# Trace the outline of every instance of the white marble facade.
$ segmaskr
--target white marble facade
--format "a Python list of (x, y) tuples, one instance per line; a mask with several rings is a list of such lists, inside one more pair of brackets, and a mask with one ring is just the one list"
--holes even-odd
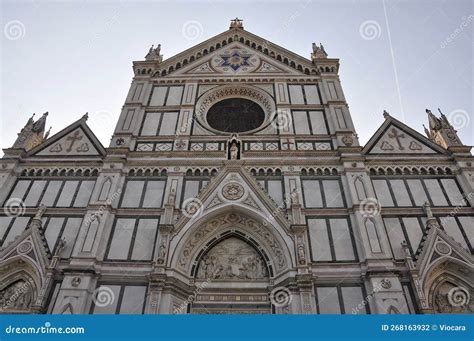
[[(360, 146), (339, 79), (339, 59), (329, 58), (323, 47), (315, 45), (309, 60), (244, 30), (241, 22), (233, 20), (230, 29), (171, 58), (163, 60), (160, 47), (151, 49), (144, 60), (133, 62), (134, 77), (109, 146), (104, 148), (88, 127), (86, 115), (52, 137), (37, 140), (40, 123), (28, 122), (14, 146), (5, 150), (0, 169), (0, 283), (1, 312), (76, 314), (142, 314), (229, 313), (319, 314), (472, 313), (474, 225), (473, 193), (474, 179), (474, 159), (443, 114), (440, 118), (428, 111), (430, 127), (426, 137), (384, 112), (385, 121), (365, 146)], [(221, 107), (219, 124), (208, 119), (208, 112)]]

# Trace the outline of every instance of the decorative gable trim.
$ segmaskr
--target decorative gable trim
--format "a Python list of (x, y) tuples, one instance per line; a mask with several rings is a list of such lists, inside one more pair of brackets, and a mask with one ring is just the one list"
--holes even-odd
[[(27, 153), (27, 156), (41, 157), (46, 156), (50, 157), (59, 156), (76, 156), (74, 157), (82, 156), (86, 157), (105, 156), (106, 150), (86, 123), (87, 117), (87, 113), (86, 115), (54, 135)], [(71, 142), (67, 148), (58, 143), (61, 139), (66, 138), (69, 133), (73, 133), (70, 138)], [(45, 155), (40, 155), (49, 147), (51, 154)], [(75, 146), (76, 139), (79, 143)], [(69, 154), (72, 150), (73, 154)], [(83, 139), (84, 137), (84, 141), (80, 141)]]
[[(441, 154), (448, 154), (448, 152), (419, 133), (391, 116), (387, 115), (385, 121), (367, 143), (362, 151), (363, 154), (388, 155), (430, 155), (438, 153)], [(401, 141), (409, 136), (412, 140), (407, 142)]]
[(213, 76), (232, 75), (238, 76), (245, 75), (272, 75), (277, 76), (282, 74), (286, 74), (290, 76), (304, 76), (303, 72), (295, 70), (288, 65), (283, 64), (283, 60), (275, 61), (267, 55), (260, 51), (256, 51), (246, 45), (239, 42), (232, 42), (223, 48), (209, 53), (204, 57), (188, 64), (173, 72), (173, 77), (213, 75)]
[(419, 272), (419, 274), (422, 284), (429, 274), (431, 269), (435, 267), (443, 261), (451, 259), (464, 264), (470, 269), (474, 270), (474, 260), (470, 253), (445, 232), (437, 227), (431, 227), (423, 238), (417, 252), (416, 267)]
[[(188, 199), (187, 205), (183, 205), (182, 214), (176, 223), (173, 233), (176, 234), (190, 221), (199, 219), (201, 215), (212, 209), (217, 209), (224, 205), (232, 205), (237, 204), (249, 208), (257, 209), (262, 214), (267, 217), (265, 223), (269, 223), (273, 220), (284, 229), (289, 236), (292, 236), (290, 229), (290, 223), (279, 207), (259, 185), (251, 174), (242, 167), (240, 162), (233, 164), (227, 164), (219, 173), (216, 177), (212, 179), (204, 190), (195, 198)], [(244, 189), (246, 186), (248, 190)]]
[[(319, 74), (318, 68), (308, 59), (286, 49), (265, 39), (240, 28), (233, 28), (215, 36), (164, 61), (160, 63), (153, 61), (138, 61), (134, 62), (135, 75), (148, 74), (153, 73), (153, 76), (167, 76), (184, 67), (233, 42), (239, 42), (249, 48), (262, 53), (270, 58), (285, 64), (291, 69), (295, 70), (307, 75), (315, 75)], [(336, 73), (339, 65), (338, 59), (325, 59), (325, 63), (329, 62), (336, 66), (333, 71)]]

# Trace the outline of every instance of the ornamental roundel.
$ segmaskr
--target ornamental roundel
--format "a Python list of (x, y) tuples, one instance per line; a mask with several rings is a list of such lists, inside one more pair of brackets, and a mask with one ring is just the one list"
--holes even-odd
[(221, 54), (216, 54), (211, 60), (211, 64), (214, 69), (229, 74), (237, 74), (241, 72), (252, 72), (259, 66), (260, 62), (260, 58), (256, 54), (252, 54), (252, 51), (236, 46), (225, 50)]
[(31, 243), (32, 242), (26, 241), (17, 246), (17, 252), (20, 254), (25, 254), (31, 251), (33, 247)]
[(222, 194), (226, 199), (231, 200), (237, 200), (241, 198), (244, 194), (244, 190), (243, 186), (238, 183), (227, 183), (222, 189)]
[(447, 244), (443, 242), (439, 242), (435, 244), (435, 250), (441, 255), (447, 255), (451, 253), (451, 249), (448, 244)]

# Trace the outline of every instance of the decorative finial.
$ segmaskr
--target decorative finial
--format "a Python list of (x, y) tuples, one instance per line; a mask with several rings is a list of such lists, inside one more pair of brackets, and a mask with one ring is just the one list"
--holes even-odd
[(429, 130), (428, 130), (424, 124), (423, 125), (424, 131), (427, 137), (431, 139), (431, 135)]
[(52, 127), (51, 125), (48, 130), (45, 134), (43, 140), (45, 140), (49, 137)]
[(243, 28), (243, 23), (242, 25), (243, 20), (238, 18), (237, 16), (236, 18), (231, 20), (230, 29), (235, 28)]
[(442, 112), (440, 108), (438, 108), (438, 112), (439, 112), (442, 118), (445, 118), (445, 116)]
[(156, 61), (160, 62), (162, 61), (162, 57), (160, 54), (161, 48), (161, 44), (158, 44), (156, 48), (152, 45), (149, 50), (146, 56), (145, 55), (145, 60), (150, 61)]
[(312, 51), (313, 51), (311, 55), (312, 59), (327, 58), (328, 55), (327, 54), (325, 50), (323, 45), (320, 43), (318, 47), (316, 44), (317, 43), (312, 43)]
[(45, 206), (47, 205), (41, 204), (38, 209), (33, 219), (37, 220), (41, 220), (42, 217), (45, 212), (47, 207)]
[(88, 119), (88, 112), (87, 112), (82, 116), (81, 120), (87, 121)]
[(431, 110), (427, 109), (425, 109), (425, 112), (428, 114), (432, 114)]
[(383, 116), (386, 120), (387, 119), (391, 116), (390, 115), (385, 109), (383, 112)]
[(66, 244), (66, 240), (65, 237), (62, 237), (58, 242), (58, 244), (55, 251), (54, 256), (56, 257), (60, 256), (62, 251), (64, 248)]

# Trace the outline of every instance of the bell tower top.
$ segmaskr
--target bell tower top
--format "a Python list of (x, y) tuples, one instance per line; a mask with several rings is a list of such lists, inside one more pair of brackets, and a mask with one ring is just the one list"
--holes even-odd
[(243, 23), (242, 25), (243, 20), (238, 18), (237, 16), (235, 19), (232, 19), (230, 25), (229, 29), (235, 28), (239, 28), (243, 29)]

